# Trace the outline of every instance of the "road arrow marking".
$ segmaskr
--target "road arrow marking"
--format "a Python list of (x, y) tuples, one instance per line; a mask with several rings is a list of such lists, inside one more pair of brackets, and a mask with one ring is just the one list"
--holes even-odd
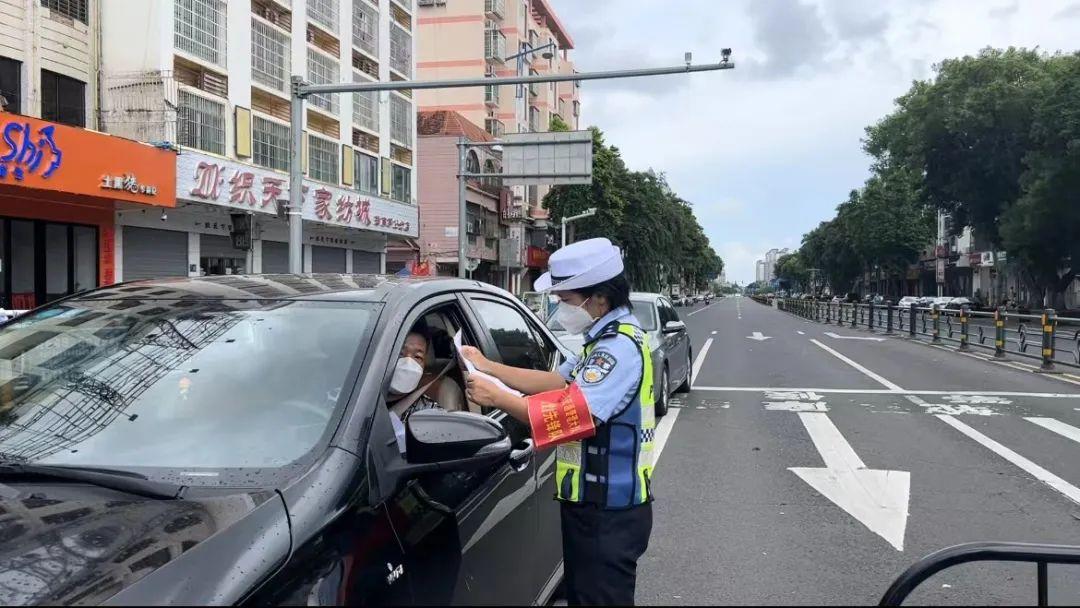
[(758, 341), (764, 341), (769, 339), (772, 337), (765, 336), (759, 331), (755, 331), (752, 336), (747, 336), (746, 338)]
[(799, 412), (799, 416), (825, 464), (824, 468), (793, 467), (789, 469), (808, 484), (899, 551), (903, 550), (910, 495), (910, 473), (906, 471), (872, 470), (867, 468), (825, 413), (811, 412)]
[(868, 337), (846, 336), (839, 335), (832, 332), (824, 332), (824, 334), (835, 339), (848, 340), (857, 340), (872, 341), (881, 342), (885, 341), (885, 338), (875, 337)]

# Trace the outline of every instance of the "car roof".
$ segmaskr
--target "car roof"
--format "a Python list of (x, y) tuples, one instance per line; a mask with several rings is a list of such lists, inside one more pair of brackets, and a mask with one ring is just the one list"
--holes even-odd
[(278, 274), (181, 277), (141, 280), (117, 284), (78, 294), (72, 300), (104, 299), (273, 300), (310, 300), (390, 303), (395, 300), (411, 296), (422, 297), (442, 292), (463, 290), (484, 291), (506, 295), (504, 291), (492, 285), (476, 281), (449, 277), (400, 277), (392, 275), (360, 274), (307, 273), (303, 274)]
[(630, 292), (630, 300), (650, 300), (655, 301), (661, 298), (666, 297), (661, 294), (650, 292)]

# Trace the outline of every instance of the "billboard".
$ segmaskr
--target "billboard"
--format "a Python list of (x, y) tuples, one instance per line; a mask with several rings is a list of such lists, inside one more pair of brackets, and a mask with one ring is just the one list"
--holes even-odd
[(502, 178), (504, 185), (557, 185), (590, 184), (592, 180), (592, 135), (590, 131), (570, 131), (562, 132), (526, 133), (506, 134), (502, 136), (503, 151)]

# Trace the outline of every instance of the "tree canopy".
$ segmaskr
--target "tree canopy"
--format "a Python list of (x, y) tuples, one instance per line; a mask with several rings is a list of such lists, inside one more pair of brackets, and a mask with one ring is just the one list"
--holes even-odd
[(545, 198), (544, 203), (555, 222), (595, 206), (597, 215), (574, 222), (577, 238), (607, 237), (624, 249), (625, 272), (636, 290), (660, 291), (671, 285), (680, 285), (699, 290), (705, 289), (709, 280), (723, 271), (723, 262), (712, 248), (690, 204), (672, 190), (663, 175), (652, 170), (634, 171), (627, 168), (617, 147), (608, 145), (599, 129), (593, 126), (593, 181), (589, 185), (555, 186)]
[(896, 100), (894, 111), (867, 129), (864, 147), (873, 159), (870, 179), (837, 207), (837, 216), (805, 235), (800, 253), (810, 267), (818, 268), (835, 291), (846, 290), (862, 272), (879, 270), (894, 276), (918, 259), (920, 251), (934, 242), (934, 214), (939, 210), (953, 216), (953, 231), (971, 225), (981, 240), (1019, 260), (1025, 280), (1060, 307), (1063, 294), (1080, 270), (1072, 261), (1080, 259), (1080, 123), (1080, 54), (1050, 55), (1032, 49), (987, 49), (975, 55), (946, 60), (936, 65), (933, 79), (915, 82), (908, 92)]
[(1027, 282), (1060, 305), (1061, 297), (1077, 274), (1073, 262), (1080, 251), (1080, 189), (1080, 54), (1050, 55), (1032, 49), (985, 49), (977, 55), (945, 60), (935, 68), (935, 79), (915, 83), (896, 103), (895, 111), (867, 129), (866, 151), (874, 157), (874, 175), (898, 171), (914, 177), (910, 194), (918, 203), (952, 214), (954, 230), (970, 224), (982, 240), (1007, 251), (1021, 262)]

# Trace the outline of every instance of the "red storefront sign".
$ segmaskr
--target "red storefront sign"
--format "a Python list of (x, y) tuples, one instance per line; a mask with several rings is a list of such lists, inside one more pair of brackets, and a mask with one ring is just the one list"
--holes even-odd
[(539, 247), (529, 246), (527, 249), (526, 266), (534, 268), (546, 268), (549, 260), (550, 254), (547, 250)]

